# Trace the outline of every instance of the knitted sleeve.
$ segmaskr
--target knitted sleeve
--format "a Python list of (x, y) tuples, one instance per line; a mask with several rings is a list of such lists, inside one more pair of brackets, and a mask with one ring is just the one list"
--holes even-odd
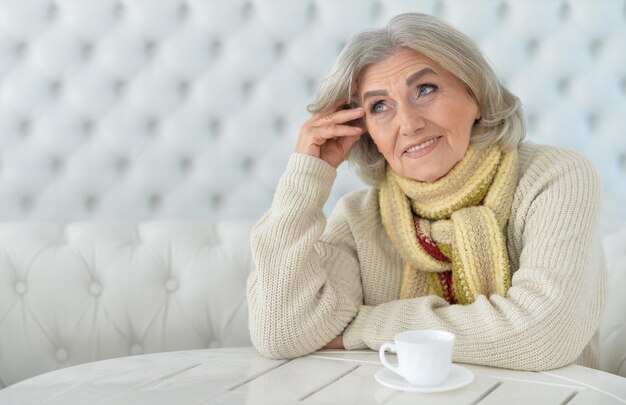
[(561, 367), (575, 361), (594, 335), (600, 320), (605, 298), (605, 271), (602, 250), (595, 230), (601, 197), (601, 182), (593, 167), (586, 159), (565, 151), (550, 150), (534, 160), (518, 185), (507, 234), (513, 271), (512, 286), (505, 297), (495, 294), (489, 297), (481, 296), (471, 305), (448, 305), (443, 299), (433, 296), (387, 302), (376, 306), (361, 305), (357, 316), (344, 333), (344, 345), (349, 349), (370, 347), (377, 350), (383, 342), (392, 341), (395, 334), (403, 330), (431, 328), (451, 331), (456, 334), (454, 361), (515, 369), (538, 370)]
[(249, 311), (249, 325), (252, 342), (260, 353), (270, 358), (290, 358), (304, 355), (319, 349), (342, 332), (356, 314), (358, 307), (362, 302), (362, 291), (354, 241), (347, 223), (337, 209), (327, 227), (323, 209), (336, 174), (336, 170), (322, 160), (303, 154), (294, 153), (290, 158), (286, 171), (280, 179), (270, 210), (266, 213), (252, 231), (251, 237), (252, 253), (257, 270), (248, 279), (247, 292)]

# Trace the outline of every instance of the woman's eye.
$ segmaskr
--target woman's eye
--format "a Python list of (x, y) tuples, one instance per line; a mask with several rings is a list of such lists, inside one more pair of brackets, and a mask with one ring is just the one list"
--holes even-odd
[(437, 90), (437, 88), (435, 85), (425, 84), (426, 85), (422, 85), (417, 88), (418, 97), (426, 96), (427, 95)]
[(372, 113), (381, 113), (385, 111), (385, 106), (383, 102), (377, 102), (373, 104), (371, 108)]

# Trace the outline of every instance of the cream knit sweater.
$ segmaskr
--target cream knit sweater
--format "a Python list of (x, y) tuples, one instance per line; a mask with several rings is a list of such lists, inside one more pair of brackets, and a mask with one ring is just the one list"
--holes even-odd
[(253, 344), (263, 355), (273, 358), (290, 358), (304, 355), (319, 349), (342, 332), (346, 349), (378, 348), (403, 330), (432, 328), (451, 331), (456, 334), (454, 361), (515, 369), (540, 370), (560, 367), (576, 361), (587, 366), (598, 366), (595, 333), (600, 320), (605, 300), (606, 277), (602, 252), (596, 227), (601, 197), (601, 182), (591, 163), (574, 152), (524, 142), (519, 148), (520, 178), (506, 232), (508, 249), (513, 273), (512, 286), (506, 295), (479, 296), (471, 305), (450, 305), (439, 297), (431, 296), (402, 300), (398, 299), (404, 265), (386, 234), (380, 219), (377, 190), (373, 188), (348, 194), (341, 199), (327, 224), (323, 209), (337, 172), (322, 160), (303, 154), (293, 154), (279, 183), (272, 205), (253, 230), (251, 240), (256, 270), (248, 279), (249, 325)]

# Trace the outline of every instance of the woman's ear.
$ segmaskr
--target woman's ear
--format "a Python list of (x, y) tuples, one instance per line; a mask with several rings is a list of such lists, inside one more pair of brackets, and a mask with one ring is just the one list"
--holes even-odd
[(482, 109), (480, 104), (476, 98), (475, 96), (472, 96), (476, 105), (477, 110), (476, 113), (475, 118), (475, 122), (480, 121), (480, 120), (482, 116)]

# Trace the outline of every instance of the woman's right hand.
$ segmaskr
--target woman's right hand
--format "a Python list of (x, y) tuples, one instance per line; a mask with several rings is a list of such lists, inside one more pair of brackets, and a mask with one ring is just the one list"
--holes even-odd
[(336, 169), (345, 158), (350, 149), (360, 138), (366, 129), (353, 125), (346, 125), (350, 121), (357, 120), (365, 115), (365, 111), (363, 107), (343, 109), (341, 105), (330, 109), (321, 111), (315, 114), (302, 125), (295, 152), (304, 153), (319, 158), (325, 161)]

